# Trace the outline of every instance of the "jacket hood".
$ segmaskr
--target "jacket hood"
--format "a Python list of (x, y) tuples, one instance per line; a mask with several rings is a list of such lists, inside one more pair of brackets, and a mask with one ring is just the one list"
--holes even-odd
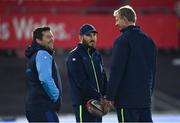
[(25, 50), (25, 55), (28, 59), (29, 58), (34, 54), (40, 50), (45, 50), (50, 54), (52, 55), (54, 51), (53, 50), (49, 50), (44, 47), (33, 41), (31, 45)]

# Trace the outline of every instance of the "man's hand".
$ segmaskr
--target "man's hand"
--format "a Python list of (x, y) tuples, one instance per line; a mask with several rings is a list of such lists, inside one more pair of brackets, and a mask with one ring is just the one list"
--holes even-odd
[(112, 110), (114, 110), (114, 102), (110, 101), (107, 100), (105, 96), (103, 97), (102, 97), (100, 101), (101, 103), (102, 109), (103, 107), (104, 114), (106, 114)]
[(110, 110), (114, 110), (115, 109), (114, 106), (114, 102), (112, 101), (108, 101), (108, 105), (110, 109)]
[(57, 101), (53, 103), (53, 107), (56, 112), (60, 112), (59, 111), (61, 107), (62, 99), (62, 97), (60, 96)]

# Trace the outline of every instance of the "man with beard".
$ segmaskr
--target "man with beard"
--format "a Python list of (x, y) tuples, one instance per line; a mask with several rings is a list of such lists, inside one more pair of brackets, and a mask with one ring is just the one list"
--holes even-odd
[(58, 69), (56, 64), (53, 58), (54, 48), (54, 38), (52, 33), (49, 27), (38, 27), (40, 28), (36, 28), (33, 32), (33, 40), (31, 46), (27, 48), (25, 54), (28, 59), (27, 60), (26, 70), (27, 80), (27, 86), (26, 107), (26, 116), (28, 121), (31, 122), (59, 122), (57, 112), (59, 111), (61, 103), (62, 90), (61, 87), (61, 82)]
[(107, 81), (106, 75), (103, 66), (103, 64), (101, 56), (97, 51), (95, 48), (97, 39), (97, 32), (94, 26), (90, 24), (85, 24), (80, 28), (79, 41), (77, 47), (70, 52), (67, 61), (67, 66), (69, 81), (71, 89), (71, 92), (72, 104), (76, 119), (77, 122), (102, 122), (102, 117), (94, 116), (88, 112), (87, 107), (87, 102), (92, 99), (100, 101), (101, 100), (105, 100)]

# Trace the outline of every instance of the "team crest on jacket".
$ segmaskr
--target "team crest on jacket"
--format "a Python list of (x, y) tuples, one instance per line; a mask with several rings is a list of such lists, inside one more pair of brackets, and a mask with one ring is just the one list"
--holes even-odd
[(76, 61), (76, 58), (72, 58), (72, 61)]

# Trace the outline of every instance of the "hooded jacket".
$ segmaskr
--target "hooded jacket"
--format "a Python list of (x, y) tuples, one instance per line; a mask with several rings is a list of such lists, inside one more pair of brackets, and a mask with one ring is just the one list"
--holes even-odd
[(59, 110), (61, 103), (62, 89), (60, 77), (58, 69), (56, 64), (52, 56), (53, 52), (53, 51), (47, 49), (35, 42), (33, 42), (31, 46), (27, 48), (25, 52), (25, 56), (27, 57), (26, 71), (27, 79), (27, 87), (26, 106), (26, 110), (31, 110), (34, 108), (39, 108), (43, 110), (46, 110), (53, 109), (57, 111)]

